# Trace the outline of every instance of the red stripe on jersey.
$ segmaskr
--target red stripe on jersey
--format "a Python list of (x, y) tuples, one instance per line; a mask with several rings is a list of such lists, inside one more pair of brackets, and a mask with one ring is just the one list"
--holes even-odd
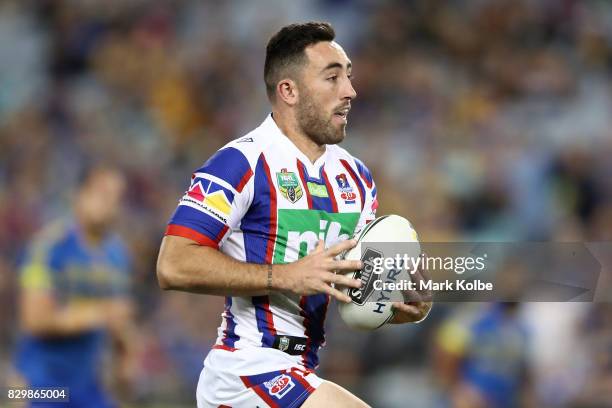
[(309, 209), (313, 209), (312, 197), (309, 190), (305, 176), (304, 171), (304, 166), (298, 158), (297, 161), (298, 172), (304, 188), (307, 199), (308, 207)]
[(333, 188), (329, 182), (327, 175), (324, 168), (322, 170), (322, 175), (325, 182), (328, 193), (329, 196), (332, 204), (332, 209), (334, 213), (338, 213), (338, 207)]
[(240, 378), (244, 385), (248, 388), (252, 388), (253, 386), (253, 385), (247, 376), (240, 376)]
[(218, 250), (218, 243), (214, 241), (205, 235), (199, 232), (187, 227), (175, 224), (171, 224), (166, 227), (165, 235), (178, 236), (189, 239), (196, 242), (201, 245), (206, 246), (212, 247)]
[(372, 188), (372, 181), (368, 180), (368, 177), (362, 172), (363, 168), (364, 167), (358, 166), (359, 173), (361, 177), (365, 183), (368, 188)]
[(271, 398), (269, 394), (264, 391), (259, 387), (252, 383), (247, 376), (239, 376), (246, 388), (250, 388), (272, 408), (279, 408), (280, 406)]
[(363, 212), (365, 205), (365, 191), (360, 181), (358, 180), (357, 175), (346, 160), (343, 159), (339, 161), (341, 162), (341, 163), (345, 168), (357, 186), (360, 193), (361, 203), (362, 203), (361, 208)]
[(211, 348), (214, 349), (218, 349), (227, 351), (232, 352), (236, 351), (238, 349), (224, 345), (215, 345)]
[(228, 230), (229, 230), (229, 226), (225, 225), (221, 231), (219, 233), (216, 238), (215, 237), (216, 242), (221, 242), (221, 241), (225, 235)]
[(270, 308), (269, 297), (270, 296), (265, 296), (265, 298), (262, 303), (261, 305), (263, 308), (265, 312), (265, 316), (269, 331), (272, 336), (276, 336), (277, 332), (274, 326), (273, 315)]
[(241, 193), (243, 189), (253, 175), (253, 171), (249, 168), (247, 172), (244, 175), (236, 188), (237, 192), (240, 193)]
[(308, 376), (309, 372), (292, 367), (287, 373), (287, 374), (298, 382), (305, 388), (307, 392), (311, 393), (313, 392), (315, 388), (306, 381), (302, 375), (303, 372), (306, 376), (307, 374)]

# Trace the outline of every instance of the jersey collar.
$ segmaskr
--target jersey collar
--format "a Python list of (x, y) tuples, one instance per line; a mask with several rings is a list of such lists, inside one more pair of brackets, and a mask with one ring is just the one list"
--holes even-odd
[[(330, 148), (325, 144), (325, 151), (313, 164), (309, 159), (280, 129), (272, 117), (270, 112), (261, 126), (265, 133), (271, 135), (275, 143), (279, 143), (288, 150), (292, 152), (307, 168), (310, 174), (318, 174), (318, 170), (325, 162)], [(316, 170), (317, 172), (310, 172)]]

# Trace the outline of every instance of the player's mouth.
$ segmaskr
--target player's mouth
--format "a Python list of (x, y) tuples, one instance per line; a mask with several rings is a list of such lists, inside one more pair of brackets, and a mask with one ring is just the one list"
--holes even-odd
[(335, 111), (333, 115), (333, 116), (336, 120), (340, 121), (340, 123), (344, 124), (348, 123), (347, 122), (348, 113), (352, 107), (348, 106)]

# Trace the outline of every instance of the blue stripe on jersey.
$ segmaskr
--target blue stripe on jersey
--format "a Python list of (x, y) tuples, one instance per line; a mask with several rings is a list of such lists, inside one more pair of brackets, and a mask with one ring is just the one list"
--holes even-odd
[(254, 296), (252, 299), (252, 303), (255, 309), (255, 313), (258, 330), (262, 335), (262, 347), (272, 347), (273, 345), (276, 334), (271, 326), (269, 319), (272, 318), (269, 306), (269, 296)]
[(373, 181), (372, 175), (371, 174), (369, 170), (360, 160), (356, 159), (355, 160), (355, 161), (358, 171), (361, 176), (365, 181), (369, 189), (370, 188), (371, 188)]
[(289, 408), (301, 406), (312, 393), (315, 389), (304, 379), (301, 373), (290, 371), (275, 371), (265, 373), (240, 377), (243, 383), (247, 388), (251, 389), (261, 398), (266, 402), (267, 406), (274, 408)]
[[(274, 223), (272, 217), (276, 217), (276, 205), (274, 185), (268, 174), (269, 170), (262, 153), (256, 165), (254, 184), (255, 195), (252, 204), (242, 220), (241, 229), (245, 235), (250, 237), (244, 241), (246, 263), (266, 264), (266, 255), (268, 251), (268, 241), (274, 239)], [(258, 330), (262, 335), (262, 347), (272, 347), (275, 334), (271, 314), (269, 310), (269, 296), (254, 296), (252, 300), (255, 312)]]
[(218, 237), (221, 233), (225, 226), (223, 222), (191, 207), (183, 205), (179, 205), (176, 209), (168, 224), (171, 225), (180, 225), (189, 228), (206, 236), (216, 242)]
[(231, 311), (232, 301), (232, 297), (225, 297), (225, 304), (226, 320), (227, 326), (224, 332), (224, 337), (222, 341), (223, 345), (234, 348), (236, 340), (237, 341), (241, 339), (235, 332), (235, 328), (236, 324), (235, 322), (233, 313)]
[(228, 147), (218, 151), (204, 163), (204, 165), (195, 172), (201, 172), (213, 175), (225, 181), (237, 190), (245, 175), (250, 172), (250, 165), (244, 154), (237, 149), (232, 147)]
[(326, 316), (329, 300), (328, 295), (324, 294), (305, 296), (305, 303), (303, 309), (303, 313), (305, 316), (305, 328), (309, 338), (309, 344), (305, 358), (305, 366), (314, 370), (318, 365), (319, 360), (318, 355), (318, 350), (325, 340), (324, 333), (324, 323)]
[(348, 161), (344, 160), (341, 160), (342, 165), (344, 166), (346, 170), (350, 173), (351, 177), (357, 184), (360, 194), (362, 210), (363, 212), (366, 199), (365, 194), (366, 193), (362, 178), (357, 174), (351, 166)]
[[(322, 210), (330, 213), (334, 212), (332, 202), (330, 198), (334, 191), (327, 191), (329, 197), (320, 197), (311, 195), (312, 201), (312, 209), (318, 210)], [(308, 174), (306, 167), (299, 159), (297, 165), (300, 166), (305, 178), (304, 183), (304, 188), (308, 189), (307, 182), (312, 182), (322, 186), (327, 187), (323, 178), (323, 166), (321, 166), (319, 173), (319, 178), (313, 177)]]
[(246, 261), (250, 263), (264, 264), (266, 253), (268, 240), (272, 238), (271, 206), (272, 202), (271, 196), (272, 196), (270, 184), (272, 180), (268, 180), (264, 164), (263, 154), (259, 159), (256, 166), (254, 184), (254, 198), (252, 204), (243, 218), (241, 224), (241, 229), (246, 237), (247, 234), (250, 238), (244, 242)]

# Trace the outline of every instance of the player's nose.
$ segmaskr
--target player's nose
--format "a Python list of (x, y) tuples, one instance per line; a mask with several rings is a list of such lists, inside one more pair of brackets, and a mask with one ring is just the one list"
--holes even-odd
[(341, 99), (347, 99), (351, 100), (355, 98), (356, 98), (357, 94), (350, 80), (347, 80), (341, 92)]

